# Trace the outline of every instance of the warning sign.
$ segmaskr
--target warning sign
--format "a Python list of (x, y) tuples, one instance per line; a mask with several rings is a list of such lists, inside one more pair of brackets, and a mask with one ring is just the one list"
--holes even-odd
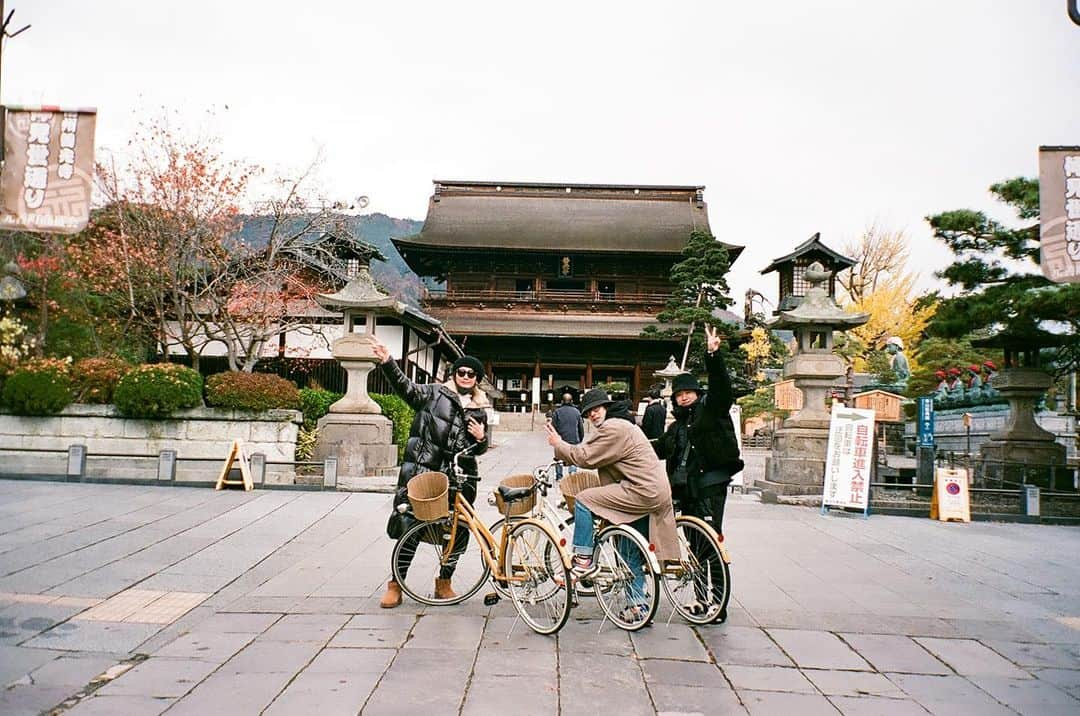
[(971, 522), (968, 484), (968, 472), (963, 469), (957, 469), (937, 468), (935, 472), (935, 478), (931, 504), (930, 518), (945, 521), (952, 521)]
[(823, 492), (822, 509), (829, 507), (854, 508), (867, 512), (873, 459), (872, 442), (874, 431), (875, 411), (868, 409), (848, 408), (842, 405), (833, 405), (827, 450)]

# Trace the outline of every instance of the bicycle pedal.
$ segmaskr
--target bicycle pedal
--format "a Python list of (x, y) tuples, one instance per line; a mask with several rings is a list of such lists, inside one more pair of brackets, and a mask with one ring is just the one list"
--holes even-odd
[(485, 595), (483, 600), (485, 606), (493, 606), (499, 603), (500, 597), (497, 593), (493, 592)]

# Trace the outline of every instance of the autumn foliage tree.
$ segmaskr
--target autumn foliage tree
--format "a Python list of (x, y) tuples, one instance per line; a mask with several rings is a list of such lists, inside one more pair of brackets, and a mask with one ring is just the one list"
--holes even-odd
[(900, 232), (886, 231), (872, 225), (855, 241), (845, 246), (845, 252), (857, 261), (854, 267), (838, 274), (838, 282), (845, 292), (839, 298), (844, 307), (852, 312), (870, 314), (868, 322), (847, 332), (842, 352), (853, 361), (856, 371), (868, 370), (871, 356), (882, 349), (886, 338), (897, 336), (903, 340), (910, 360), (937, 308), (933, 302), (921, 301), (916, 294), (918, 275), (905, 269), (909, 255), (906, 237)]

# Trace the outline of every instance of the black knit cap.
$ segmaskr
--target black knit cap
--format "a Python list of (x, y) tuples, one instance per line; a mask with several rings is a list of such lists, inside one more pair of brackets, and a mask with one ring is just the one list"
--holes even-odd
[(673, 395), (681, 391), (691, 390), (700, 393), (704, 392), (697, 379), (691, 373), (683, 373), (676, 376), (673, 381), (672, 390)]
[(477, 374), (478, 378), (483, 377), (484, 373), (483, 365), (479, 359), (473, 356), (468, 355), (464, 355), (455, 360), (451, 367), (451, 372), (455, 372), (459, 368), (463, 367), (472, 369)]

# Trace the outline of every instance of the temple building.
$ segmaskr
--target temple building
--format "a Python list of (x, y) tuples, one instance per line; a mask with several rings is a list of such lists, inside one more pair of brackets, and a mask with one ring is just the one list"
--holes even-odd
[[(464, 349), (486, 361), (493, 384), (505, 394), (500, 409), (519, 410), (536, 405), (547, 410), (565, 388), (575, 393), (599, 384), (625, 383), (627, 396), (637, 401), (656, 380), (652, 372), (665, 366), (670, 355), (681, 351), (681, 343), (640, 337), (673, 291), (669, 276), (693, 230), (710, 230), (702, 186), (597, 185), (436, 180), (421, 233), (393, 241), (403, 258), (424, 282), (423, 306)], [(743, 248), (725, 244), (733, 263)]]

